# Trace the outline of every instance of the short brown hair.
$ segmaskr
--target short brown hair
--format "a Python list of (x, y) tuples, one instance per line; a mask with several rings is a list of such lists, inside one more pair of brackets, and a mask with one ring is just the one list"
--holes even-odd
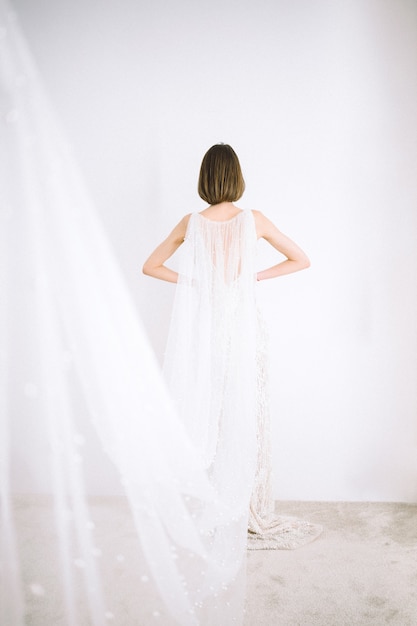
[(239, 199), (243, 194), (245, 189), (245, 185), (238, 157), (230, 145), (226, 144), (214, 144), (206, 153), (203, 158), (200, 170), (198, 186), (198, 192), (201, 198), (211, 205), (218, 204), (226, 201), (233, 202)]

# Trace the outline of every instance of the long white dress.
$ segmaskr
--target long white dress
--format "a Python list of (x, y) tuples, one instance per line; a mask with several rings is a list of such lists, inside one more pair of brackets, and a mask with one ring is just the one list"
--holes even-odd
[(213, 221), (198, 213), (191, 214), (181, 252), (179, 275), (164, 365), (164, 370), (171, 393), (192, 439), (203, 458), (214, 487), (222, 500), (230, 503), (236, 509), (236, 515), (246, 515), (249, 549), (291, 549), (306, 543), (320, 535), (321, 527), (296, 519), (275, 515), (271, 487), (271, 465), (267, 379), (266, 336), (256, 303), (256, 260), (257, 238), (252, 210), (244, 210), (228, 221)]

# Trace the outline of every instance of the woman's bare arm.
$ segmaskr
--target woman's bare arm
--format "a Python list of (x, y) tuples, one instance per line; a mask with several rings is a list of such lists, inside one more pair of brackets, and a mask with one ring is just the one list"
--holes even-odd
[(164, 265), (167, 259), (170, 258), (183, 242), (185, 236), (190, 214), (188, 214), (182, 219), (168, 236), (151, 254), (144, 264), (142, 269), (143, 273), (149, 276), (170, 282), (176, 283), (178, 279), (178, 273)]
[(284, 275), (310, 267), (310, 263), (309, 259), (302, 249), (293, 241), (281, 232), (278, 229), (268, 218), (258, 211), (253, 210), (258, 238), (263, 238), (271, 244), (274, 248), (287, 257), (287, 259), (269, 268), (257, 273), (257, 280), (259, 281)]

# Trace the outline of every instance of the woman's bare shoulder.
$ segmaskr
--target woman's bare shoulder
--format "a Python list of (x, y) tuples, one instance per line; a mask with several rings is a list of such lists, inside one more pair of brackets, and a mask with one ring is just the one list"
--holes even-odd
[(192, 214), (193, 213), (186, 213), (188, 214), (184, 215), (180, 222), (180, 224), (182, 224), (186, 227), (187, 227)]
[(258, 210), (252, 209), (252, 212), (256, 221), (263, 222), (268, 222), (270, 221), (262, 211)]
[(185, 236), (189, 221), (192, 213), (187, 213), (189, 214), (184, 215), (181, 219), (175, 226), (169, 235), (167, 239), (171, 240), (176, 242), (183, 241)]
[(253, 209), (251, 209), (251, 211), (254, 216), (255, 220), (259, 220), (263, 218), (261, 217), (264, 217), (263, 213), (261, 211)]
[(258, 237), (264, 237), (269, 231), (270, 233), (271, 228), (276, 228), (272, 222), (268, 219), (264, 213), (258, 210), (252, 210), (255, 222)]

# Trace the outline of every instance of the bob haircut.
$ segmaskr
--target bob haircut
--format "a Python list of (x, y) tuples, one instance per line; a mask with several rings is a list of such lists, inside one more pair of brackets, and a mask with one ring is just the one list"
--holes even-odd
[(233, 202), (239, 199), (243, 194), (245, 189), (245, 185), (238, 157), (230, 145), (221, 143), (213, 145), (206, 153), (203, 158), (200, 170), (198, 186), (198, 192), (201, 198), (211, 205), (218, 204), (222, 202)]

